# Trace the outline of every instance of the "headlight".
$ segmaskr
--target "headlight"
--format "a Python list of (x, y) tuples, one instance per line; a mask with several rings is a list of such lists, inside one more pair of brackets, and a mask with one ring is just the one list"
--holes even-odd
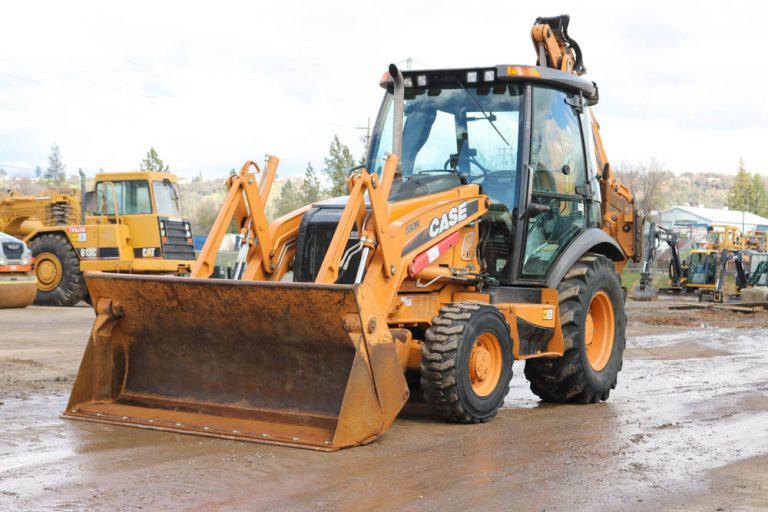
[(22, 256), (21, 261), (21, 265), (24, 266), (29, 265), (31, 260), (30, 259), (30, 255), (28, 254), (26, 254)]
[(7, 264), (7, 260), (4, 254), (0, 254), (0, 265), (5, 265)]

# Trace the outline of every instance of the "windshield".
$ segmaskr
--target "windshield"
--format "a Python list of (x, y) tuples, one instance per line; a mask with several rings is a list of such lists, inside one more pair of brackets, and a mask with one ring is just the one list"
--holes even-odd
[[(460, 175), (462, 180), (481, 184), (496, 173), (503, 173), (509, 182), (512, 174), (517, 174), (522, 97), (521, 89), (518, 84), (496, 83), (475, 88), (465, 87), (458, 82), (454, 85), (421, 89), (407, 89), (405, 94), (403, 140), (402, 173), (404, 181), (417, 176), (453, 173)], [(371, 146), (369, 172), (381, 173), (385, 156), (392, 150), (392, 94), (387, 94), (378, 119)]]
[(753, 286), (764, 286), (768, 285), (768, 255), (764, 254), (756, 254), (751, 256), (750, 265), (750, 277), (749, 284)]
[(151, 214), (152, 210), (148, 182), (141, 180), (101, 182), (96, 184), (97, 206), (96, 214), (114, 215), (114, 205), (116, 200), (119, 215), (144, 214)]
[(153, 181), (153, 190), (155, 198), (156, 211), (160, 215), (181, 215), (181, 210), (179, 200), (178, 186), (167, 179), (160, 181)]
[(690, 284), (710, 284), (714, 282), (716, 276), (717, 266), (717, 257), (716, 253), (690, 253), (689, 278)]

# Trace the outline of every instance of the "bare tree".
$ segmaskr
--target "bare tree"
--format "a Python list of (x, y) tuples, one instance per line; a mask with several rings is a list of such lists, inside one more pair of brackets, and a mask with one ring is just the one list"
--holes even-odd
[(654, 157), (650, 158), (632, 163), (623, 162), (617, 166), (617, 172), (622, 182), (630, 188), (636, 200), (637, 207), (645, 217), (649, 217), (651, 212), (659, 210), (669, 204), (663, 193), (665, 184), (671, 173), (665, 169), (665, 164)]

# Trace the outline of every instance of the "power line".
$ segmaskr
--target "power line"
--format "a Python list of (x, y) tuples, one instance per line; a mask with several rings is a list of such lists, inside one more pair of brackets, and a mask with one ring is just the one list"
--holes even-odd
[(8, 164), (0, 163), (0, 168), (7, 168), (26, 171), (35, 172), (35, 169), (26, 168), (24, 167), (20, 167)]

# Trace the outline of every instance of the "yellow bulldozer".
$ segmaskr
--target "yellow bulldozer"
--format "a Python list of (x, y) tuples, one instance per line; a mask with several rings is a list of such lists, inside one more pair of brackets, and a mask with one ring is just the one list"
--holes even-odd
[(35, 303), (41, 305), (70, 306), (82, 300), (90, 300), (83, 275), (87, 271), (152, 274), (188, 274), (195, 257), (190, 220), (181, 216), (179, 189), (175, 175), (164, 172), (136, 171), (96, 174), (94, 190), (85, 192), (85, 177), (81, 173), (81, 198), (75, 194), (58, 192), (36, 197), (9, 196), (0, 202), (0, 230), (21, 238), (28, 244), (35, 259), (35, 270), (38, 288)]
[[(532, 34), (538, 65), (505, 65), (403, 72), (392, 64), (380, 80), (385, 93), (372, 136), (366, 166), (352, 169), (347, 180), (349, 195), (310, 205), (267, 224), (263, 209), (278, 160), (271, 157), (263, 170), (250, 161), (228, 181), (229, 193), (190, 278), (95, 274), (85, 275), (97, 316), (64, 417), (232, 439), (329, 450), (369, 443), (385, 432), (414, 392), (440, 417), (460, 423), (486, 422), (496, 415), (509, 389), (513, 360), (523, 360), (532, 391), (547, 402), (594, 403), (608, 398), (617, 381), (625, 345), (625, 299), (618, 273), (639, 247), (639, 221), (631, 192), (617, 180), (604, 152), (592, 108), (598, 101), (597, 85), (580, 77), (585, 72), (578, 45), (568, 35), (568, 16), (536, 19)], [(217, 243), (232, 220), (244, 236), (234, 280), (210, 279)]]

